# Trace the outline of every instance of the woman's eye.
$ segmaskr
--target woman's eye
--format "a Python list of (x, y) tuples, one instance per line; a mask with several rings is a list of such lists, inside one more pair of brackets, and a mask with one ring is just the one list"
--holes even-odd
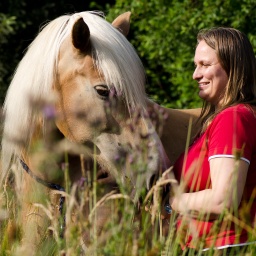
[(109, 96), (109, 94), (110, 92), (108, 87), (104, 85), (99, 85), (94, 87), (96, 91), (98, 94), (99, 95), (104, 98), (108, 98)]

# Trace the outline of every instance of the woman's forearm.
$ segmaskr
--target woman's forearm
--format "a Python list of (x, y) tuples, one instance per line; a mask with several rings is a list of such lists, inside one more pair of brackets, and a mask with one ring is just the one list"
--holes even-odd
[(217, 216), (223, 212), (226, 207), (229, 208), (230, 204), (225, 200), (219, 200), (215, 198), (214, 191), (210, 189), (206, 189), (206, 190), (190, 193), (182, 193), (172, 198), (170, 198), (170, 204), (174, 210), (180, 213), (188, 213), (194, 215), (200, 214), (207, 215)]
[(226, 209), (236, 209), (240, 204), (245, 184), (248, 168), (248, 163), (242, 160), (238, 161), (232, 158), (215, 158), (210, 161), (211, 173), (211, 188), (203, 190), (196, 192), (186, 193), (178, 192), (183, 188), (179, 187), (176, 190), (175, 197), (170, 198), (170, 203), (173, 209), (178, 212), (185, 213), (191, 213), (191, 212), (203, 214), (207, 214), (218, 215), (222, 213)]

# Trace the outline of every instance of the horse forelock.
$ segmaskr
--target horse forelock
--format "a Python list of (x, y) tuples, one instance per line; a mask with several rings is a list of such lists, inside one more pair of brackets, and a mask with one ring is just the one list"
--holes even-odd
[(92, 54), (95, 65), (103, 75), (109, 87), (114, 87), (118, 94), (122, 95), (130, 111), (142, 106), (145, 107), (145, 75), (143, 66), (139, 57), (133, 47), (123, 34), (104, 19), (98, 15), (93, 14), (86, 12), (82, 12), (75, 15), (82, 17), (90, 29), (90, 38), (92, 46)]
[(6, 172), (13, 156), (21, 157), (20, 145), (17, 145), (17, 141), (22, 137), (22, 143), (28, 148), (34, 132), (39, 121), (42, 125), (42, 131), (44, 130), (43, 126), (44, 120), (38, 117), (38, 112), (34, 110), (33, 103), (47, 99), (53, 94), (53, 86), (56, 75), (57, 63), (60, 47), (63, 41), (70, 35), (74, 22), (81, 16), (89, 27), (91, 36), (90, 38), (93, 50), (94, 63), (105, 78), (107, 83), (110, 87), (114, 86), (116, 91), (122, 95), (126, 101), (130, 111), (137, 108), (138, 105), (145, 106), (145, 94), (144, 90), (145, 76), (142, 64), (135, 50), (125, 37), (115, 28), (104, 19), (95, 13), (91, 12), (82, 12), (72, 15), (64, 15), (48, 23), (29, 46), (27, 51), (17, 68), (7, 93), (3, 108), (5, 118), (2, 145), (2, 172)]

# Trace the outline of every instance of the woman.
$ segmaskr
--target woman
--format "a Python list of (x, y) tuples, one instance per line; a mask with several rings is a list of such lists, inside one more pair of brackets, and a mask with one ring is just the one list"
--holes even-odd
[(255, 197), (256, 191), (256, 62), (252, 47), (247, 37), (236, 29), (222, 27), (205, 30), (199, 33), (197, 38), (198, 42), (194, 56), (195, 68), (192, 78), (198, 82), (199, 95), (204, 101), (200, 117), (201, 123), (201, 130), (186, 154), (181, 155), (174, 166), (174, 173), (179, 182), (178, 192), (169, 198), (169, 204), (165, 207), (167, 211), (173, 210), (178, 213), (177, 233), (184, 249), (193, 248), (205, 251), (213, 248), (225, 253), (229, 250), (241, 252), (246, 246), (255, 240), (250, 237), (256, 228), (255, 218), (256, 210), (256, 201)]

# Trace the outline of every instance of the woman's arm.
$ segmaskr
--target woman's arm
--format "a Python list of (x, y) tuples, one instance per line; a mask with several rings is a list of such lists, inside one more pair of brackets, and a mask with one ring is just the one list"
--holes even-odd
[(221, 157), (219, 158), (214, 158), (210, 160), (210, 175), (212, 187), (208, 189), (196, 192), (188, 193), (182, 193), (182, 191), (169, 200), (170, 204), (175, 211), (182, 213), (190, 213), (194, 214), (201, 213), (214, 215), (218, 215), (222, 213), (225, 208), (229, 209), (231, 208), (236, 209), (240, 204), (246, 180), (247, 173), (249, 165), (246, 161), (242, 160), (236, 160), (233, 158), (229, 158)]

